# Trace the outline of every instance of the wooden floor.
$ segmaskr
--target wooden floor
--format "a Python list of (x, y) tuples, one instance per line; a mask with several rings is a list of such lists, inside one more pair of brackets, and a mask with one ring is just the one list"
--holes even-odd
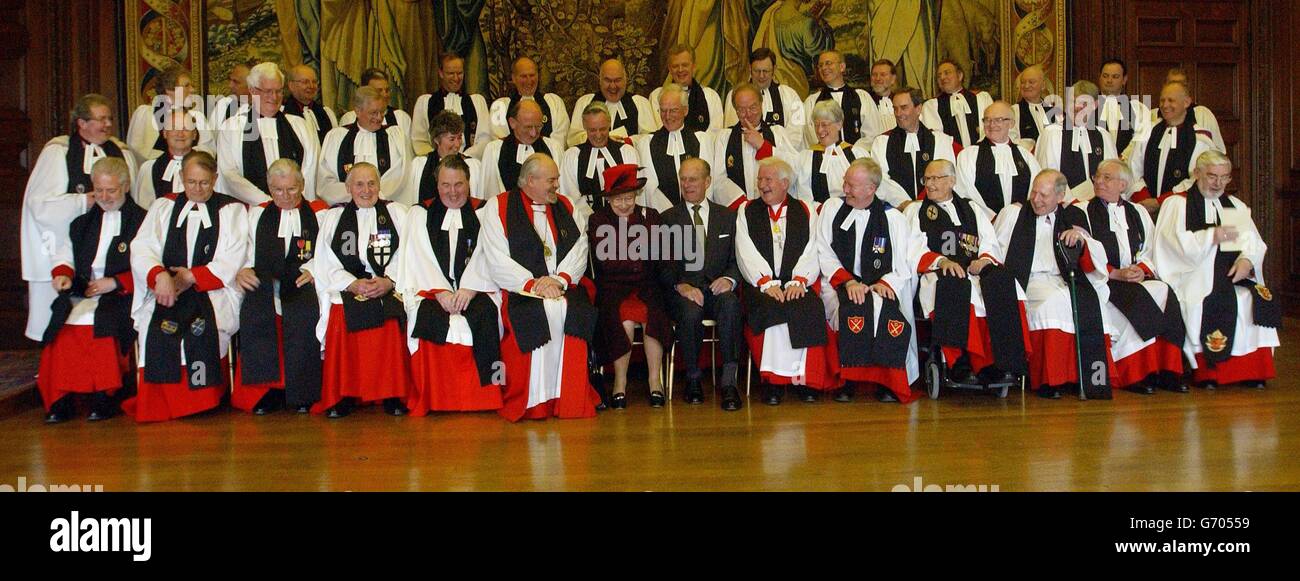
[(787, 402), (776, 408), (752, 401), (739, 413), (722, 413), (712, 395), (703, 407), (674, 402), (662, 410), (651, 410), (638, 392), (629, 410), (603, 413), (595, 420), (507, 423), (493, 414), (460, 414), (394, 419), (371, 407), (341, 421), (289, 414), (255, 417), (226, 410), (202, 417), (156, 425), (137, 425), (122, 417), (94, 425), (81, 421), (45, 427), (39, 408), (0, 418), (0, 484), (99, 484), (107, 491), (268, 491), (583, 490), (654, 491), (731, 490), (754, 491), (807, 490), (889, 491), (897, 485), (997, 485), (1001, 491), (1229, 491), (1300, 490), (1300, 330), (1300, 321), (1289, 320), (1278, 355), (1278, 377), (1262, 392), (1234, 386), (1182, 395), (1163, 392), (1147, 397), (1120, 392), (1113, 401), (1043, 400), (1014, 392), (1005, 401), (977, 393), (945, 394), (939, 401), (925, 399), (906, 407), (859, 400), (851, 404)]

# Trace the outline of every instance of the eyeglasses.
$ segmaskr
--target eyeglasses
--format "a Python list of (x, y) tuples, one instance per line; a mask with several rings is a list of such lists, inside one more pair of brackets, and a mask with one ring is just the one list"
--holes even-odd
[(942, 176), (923, 176), (923, 182), (926, 183), (937, 182), (937, 181), (953, 177), (955, 176), (944, 175)]
[(986, 117), (984, 120), (985, 123), (990, 124), (1004, 124), (1009, 123), (1013, 121), (1013, 119), (1009, 117)]

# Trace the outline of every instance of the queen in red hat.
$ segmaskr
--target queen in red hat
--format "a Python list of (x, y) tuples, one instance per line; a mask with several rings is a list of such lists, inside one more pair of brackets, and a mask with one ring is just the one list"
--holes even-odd
[(602, 193), (607, 204), (593, 213), (588, 223), (588, 234), (598, 313), (596, 349), (600, 366), (613, 366), (614, 376), (610, 407), (621, 410), (626, 407), (627, 373), (632, 357), (633, 334), (642, 334), (649, 379), (649, 400), (652, 407), (662, 407), (666, 402), (661, 377), (664, 348), (671, 340), (671, 324), (661, 292), (660, 271), (663, 266), (656, 253), (665, 250), (655, 245), (662, 222), (657, 211), (638, 204), (646, 179), (637, 175), (640, 168), (633, 164), (618, 164), (604, 170)]

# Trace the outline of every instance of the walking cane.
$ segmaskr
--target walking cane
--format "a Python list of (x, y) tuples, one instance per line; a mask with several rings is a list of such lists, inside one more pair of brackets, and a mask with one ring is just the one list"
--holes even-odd
[(1059, 237), (1056, 241), (1057, 252), (1069, 268), (1067, 275), (1069, 286), (1071, 305), (1071, 310), (1075, 332), (1074, 336), (1078, 384), (1079, 388), (1078, 396), (1080, 400), (1087, 400), (1086, 391), (1084, 383), (1084, 373), (1080, 335), (1080, 324), (1078, 306), (1076, 272), (1075, 266), (1082, 251), (1081, 244), (1078, 253), (1067, 247)]

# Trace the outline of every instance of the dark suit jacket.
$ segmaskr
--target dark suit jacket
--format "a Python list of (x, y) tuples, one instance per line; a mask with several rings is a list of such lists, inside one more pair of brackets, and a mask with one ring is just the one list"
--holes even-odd
[[(707, 292), (712, 281), (721, 276), (727, 276), (740, 283), (742, 279), (737, 264), (734, 246), (736, 231), (736, 213), (721, 205), (708, 201), (708, 219), (703, 268), (694, 271), (688, 270), (688, 263), (685, 259), (669, 261), (661, 271), (661, 281), (670, 288), (684, 282)], [(664, 212), (661, 217), (664, 224), (685, 226), (686, 235), (694, 240), (694, 229), (692, 213), (689, 204), (683, 201)]]

